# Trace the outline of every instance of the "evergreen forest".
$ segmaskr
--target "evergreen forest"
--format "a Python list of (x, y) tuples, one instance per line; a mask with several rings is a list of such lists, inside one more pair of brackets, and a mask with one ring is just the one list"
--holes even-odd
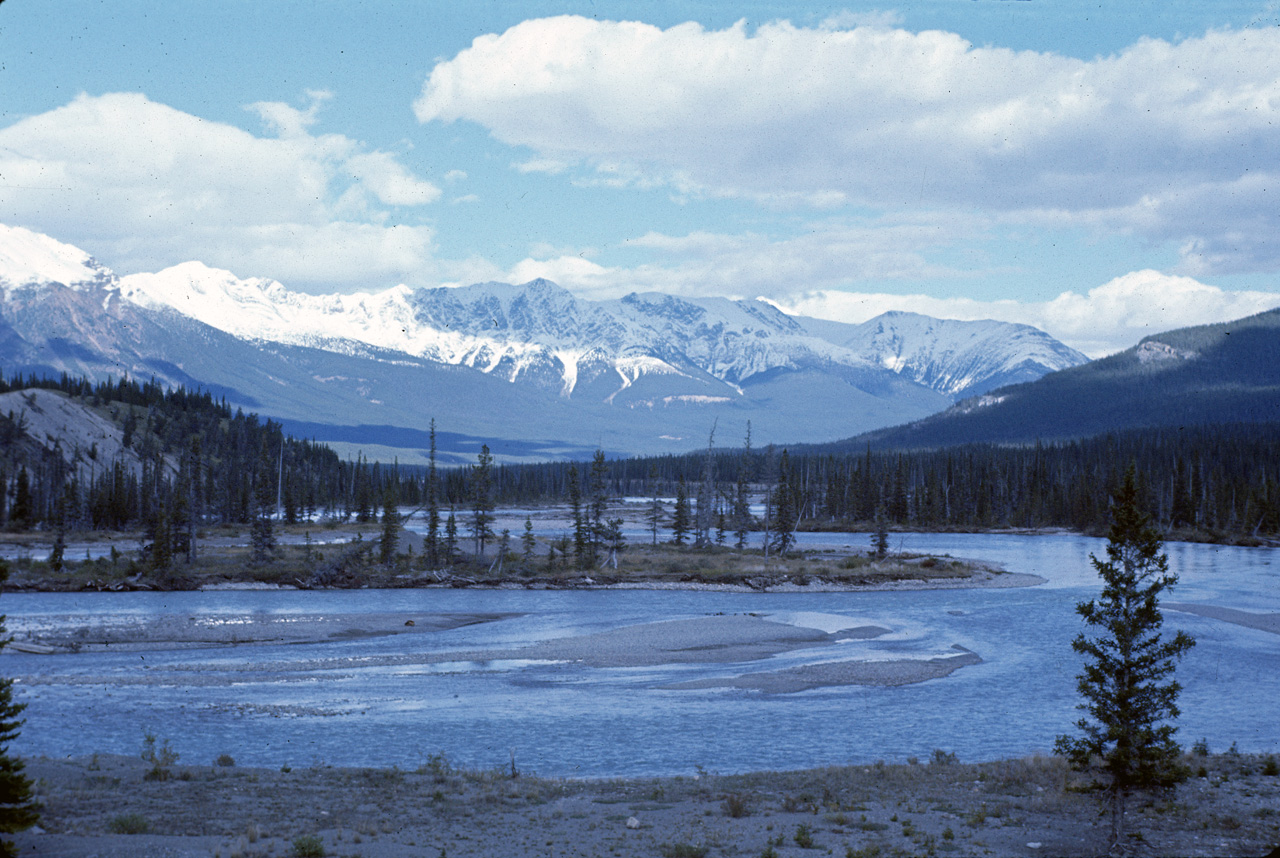
[(583, 463), (560, 462), (433, 469), (343, 459), (325, 445), (286, 436), (279, 424), (232, 408), (207, 393), (128, 379), (94, 383), (64, 375), (58, 379), (32, 377), (0, 379), (0, 393), (46, 388), (73, 398), (122, 426), (129, 460), (102, 461), (93, 449), (63, 450), (59, 439), (36, 440), (25, 433), (22, 408), (0, 415), (0, 522), (6, 529), (189, 531), (210, 524), (249, 524), (266, 515), (291, 523), (323, 517), (372, 523), (390, 498), (402, 508), (425, 506), (470, 510), (476, 503), (475, 475), (483, 472), (485, 503), (504, 505), (565, 504), (586, 495), (647, 498), (668, 530), (677, 511), (673, 498), (686, 494), (698, 520), (686, 527), (705, 534), (717, 521), (721, 530), (871, 529), (883, 526), (924, 529), (1065, 528), (1098, 533), (1107, 527), (1110, 501), (1129, 465), (1136, 466), (1140, 499), (1163, 531), (1189, 538), (1252, 540), (1280, 534), (1280, 423), (1249, 423), (1123, 430), (1077, 440), (1016, 445), (969, 444), (931, 450), (836, 453), (751, 446), (749, 437), (738, 447), (713, 446), (688, 454)]

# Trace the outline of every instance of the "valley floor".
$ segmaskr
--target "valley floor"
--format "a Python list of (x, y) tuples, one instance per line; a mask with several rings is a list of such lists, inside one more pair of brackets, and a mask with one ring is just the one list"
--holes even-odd
[[(40, 828), (15, 836), (21, 856), (286, 856), (509, 858), (513, 856), (784, 856), (1015, 855), (1086, 856), (1103, 853), (1107, 828), (1094, 797), (1074, 790), (1075, 778), (1057, 758), (1032, 758), (970, 765), (935, 751), (935, 759), (917, 764), (854, 766), (804, 771), (600, 781), (544, 779), (508, 770), (460, 771), (436, 757), (414, 771), (312, 767), (294, 771), (174, 764), (163, 781), (147, 777), (153, 767), (137, 758), (110, 756), (25, 762), (44, 806)], [(1274, 759), (1226, 754), (1186, 758), (1194, 776), (1173, 795), (1137, 807), (1129, 816), (1132, 845), (1140, 855), (1217, 856), (1264, 855), (1280, 844), (1280, 782)]]

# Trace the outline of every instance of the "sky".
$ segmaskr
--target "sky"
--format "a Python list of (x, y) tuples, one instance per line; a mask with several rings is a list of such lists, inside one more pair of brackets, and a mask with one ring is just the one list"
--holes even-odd
[(549, 278), (585, 298), (612, 298), (636, 291), (770, 300), (788, 312), (857, 323), (888, 310), (1030, 323), (1095, 357), (1164, 329), (1236, 318), (1280, 305), (1280, 2), (945, 0), (903, 3), (674, 2), (401, 2), (397, 0), (233, 0), (199, 4), (133, 0), (3, 0), (0, 4), (0, 223), (33, 229), (84, 249), (123, 276), (194, 260), (312, 294)]

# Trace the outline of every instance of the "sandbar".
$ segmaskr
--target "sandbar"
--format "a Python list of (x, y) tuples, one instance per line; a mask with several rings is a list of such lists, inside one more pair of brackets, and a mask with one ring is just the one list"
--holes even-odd
[(1275, 634), (1280, 634), (1280, 613), (1253, 613), (1224, 607), (1186, 603), (1166, 603), (1164, 607), (1171, 610), (1187, 613), (1251, 628)]

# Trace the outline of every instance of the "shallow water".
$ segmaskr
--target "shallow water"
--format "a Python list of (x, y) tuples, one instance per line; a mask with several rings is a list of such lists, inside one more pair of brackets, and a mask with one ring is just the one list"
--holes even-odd
[[(16, 677), (28, 721), (14, 749), (29, 754), (137, 753), (144, 727), (169, 740), (185, 762), (207, 763), (225, 751), (242, 764), (420, 765), (433, 752), (470, 766), (508, 766), (513, 748), (519, 767), (548, 775), (591, 776), (690, 773), (698, 767), (724, 772), (925, 757), (938, 747), (975, 761), (1046, 751), (1077, 717), (1072, 638), (1082, 628), (1073, 606), (1098, 592), (1088, 553), (1103, 553), (1104, 541), (1069, 535), (895, 534), (895, 548), (990, 560), (1048, 579), (1044, 586), (1006, 590), (785, 594), (672, 591), (501, 591), (459, 590), (153, 593), (6, 594), (1, 604), (12, 632), (106, 622), (124, 625), (175, 616), (234, 626), (264, 615), (298, 617), (397, 612), (487, 612), (513, 615), (498, 621), (424, 634), (328, 639), (321, 642), (39, 656), (6, 651), (0, 658), (0, 673)], [(778, 620), (821, 628), (874, 624), (892, 630), (882, 638), (790, 652), (755, 664), (683, 665), (605, 669), (511, 657), (488, 662), (414, 663), (415, 654), (516, 647), (533, 641), (717, 612), (772, 614)], [(1204, 737), (1218, 751), (1236, 742), (1242, 751), (1280, 751), (1273, 700), (1280, 699), (1280, 636), (1171, 611), (1166, 623), (1193, 633), (1200, 643), (1180, 665), (1183, 743)], [(841, 687), (778, 695), (732, 690), (664, 690), (673, 681), (740, 674), (841, 657), (846, 651), (862, 658), (920, 658), (948, 653), (959, 643), (985, 660), (942, 679), (898, 688)], [(1167, 546), (1171, 566), (1182, 578), (1169, 601), (1198, 602), (1258, 612), (1280, 611), (1276, 550), (1175, 544)], [(806, 545), (866, 545), (864, 534), (800, 535)]]

